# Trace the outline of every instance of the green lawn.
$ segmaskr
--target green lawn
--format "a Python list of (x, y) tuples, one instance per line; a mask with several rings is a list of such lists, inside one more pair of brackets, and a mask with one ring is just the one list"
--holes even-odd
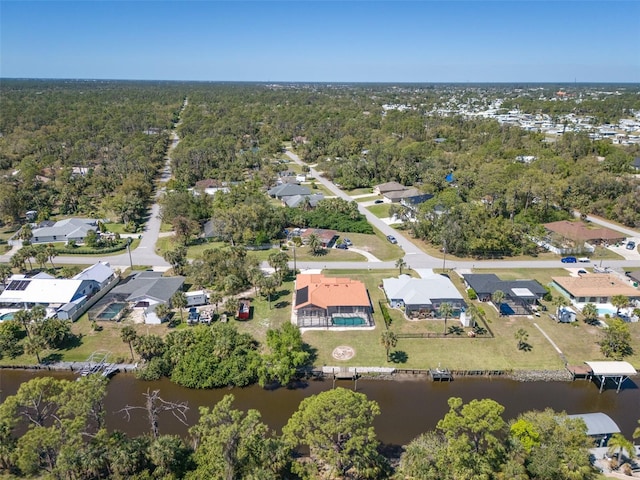
[[(506, 370), (513, 369), (563, 369), (563, 360), (535, 324), (549, 336), (563, 353), (569, 365), (580, 365), (589, 360), (603, 360), (598, 343), (603, 334), (601, 328), (588, 325), (581, 321), (570, 324), (560, 324), (553, 321), (547, 313), (529, 318), (525, 316), (499, 317), (494, 307), (488, 303), (475, 302), (485, 313), (486, 323), (493, 333), (495, 338), (469, 338), (465, 335), (450, 334), (447, 338), (400, 339), (393, 350), (399, 359), (397, 363), (387, 362), (384, 349), (380, 344), (380, 337), (385, 328), (378, 303), (386, 299), (380, 286), (383, 278), (397, 277), (398, 269), (380, 270), (328, 270), (324, 273), (329, 276), (346, 277), (364, 282), (371, 298), (374, 309), (375, 330), (369, 331), (306, 331), (302, 337), (317, 353), (316, 365), (384, 366), (423, 369), (440, 365), (452, 369)], [(249, 333), (262, 343), (268, 329), (278, 327), (290, 320), (293, 291), (293, 281), (283, 283), (270, 306), (268, 300), (250, 290), (247, 295), (252, 299), (253, 317), (246, 321), (233, 321), (240, 331)], [(84, 361), (94, 350), (105, 349), (111, 351), (115, 357), (129, 358), (128, 346), (120, 340), (120, 329), (131, 320), (119, 323), (101, 322), (103, 331), (93, 332), (86, 315), (72, 325), (73, 332), (82, 336), (80, 345), (74, 349), (57, 352), (43, 352), (43, 358), (50, 354), (58, 354), (60, 359), (70, 361)], [(399, 309), (389, 309), (392, 320), (390, 329), (397, 333), (411, 333), (444, 332), (444, 321), (434, 319), (408, 321)], [(518, 278), (536, 279), (543, 284), (548, 283), (552, 277), (563, 273), (563, 269), (516, 269), (491, 271), (503, 279)], [(629, 326), (634, 355), (624, 359), (640, 367), (640, 324), (632, 322)], [(357, 351), (353, 359), (339, 362), (331, 357), (333, 349), (341, 345), (350, 345)], [(533, 347), (529, 352), (517, 350), (515, 334), (522, 327), (529, 335), (527, 342)], [(141, 333), (155, 333), (164, 337), (170, 330), (167, 325), (151, 326), (136, 324), (135, 328)], [(35, 357), (24, 355), (13, 360), (5, 358), (0, 363), (17, 365), (34, 363)], [(470, 304), (462, 280), (455, 274), (450, 276), (454, 284)], [(450, 319), (447, 326), (457, 325), (457, 321)], [(350, 253), (336, 250), (335, 254)], [(487, 269), (476, 272), (491, 273)], [(549, 304), (549, 312), (556, 308)]]
[(302, 186), (306, 186), (310, 189), (312, 194), (317, 194), (321, 193), (322, 194), (326, 197), (331, 197), (336, 195), (319, 182), (315, 182), (312, 180), (310, 181), (314, 183), (306, 183), (302, 184)]
[[(373, 194), (373, 189), (370, 187), (365, 187), (361, 188), (357, 188), (352, 190), (345, 190), (345, 194), (346, 192), (349, 196), (360, 195), (369, 194)], [(375, 198), (380, 198), (377, 196), (375, 196)]]
[(379, 204), (370, 206), (366, 208), (373, 213), (376, 217), (381, 218), (386, 218), (390, 216), (389, 212), (391, 205), (392, 204), (384, 203), (383, 204)]
[(395, 260), (403, 256), (403, 252), (401, 248), (396, 245), (390, 243), (380, 231), (376, 230), (374, 234), (341, 233), (341, 238), (347, 237), (352, 241), (353, 247), (367, 251), (383, 261)]
[[(406, 363), (387, 363), (384, 350), (380, 343), (380, 335), (385, 329), (377, 302), (385, 296), (378, 286), (383, 278), (398, 275), (397, 270), (367, 272), (328, 270), (327, 275), (346, 276), (366, 282), (374, 306), (376, 327), (373, 331), (338, 332), (334, 331), (306, 331), (303, 338), (318, 351), (318, 365), (349, 365), (353, 366), (384, 365), (422, 369), (440, 365), (452, 369), (563, 369), (563, 360), (534, 324), (535, 322), (554, 341), (572, 365), (580, 365), (585, 361), (603, 359), (597, 344), (602, 334), (602, 330), (577, 321), (572, 325), (555, 323), (546, 313), (539, 317), (499, 317), (493, 305), (475, 302), (485, 311), (487, 323), (496, 338), (469, 338), (454, 335), (440, 339), (400, 339), (395, 349), (406, 357)], [(407, 321), (399, 310), (389, 309), (392, 319), (391, 330), (398, 333), (442, 332), (444, 325), (442, 320)], [(346, 344), (355, 348), (357, 354), (352, 360), (338, 362), (330, 356), (335, 347)], [(635, 365), (640, 365), (640, 324), (630, 324), (635, 355), (626, 359)], [(528, 342), (532, 347), (530, 352), (517, 350), (514, 335), (519, 328), (525, 329), (529, 335)], [(513, 278), (536, 278), (543, 283), (557, 273), (553, 270), (545, 272), (529, 270), (520, 272), (522, 276), (514, 274)], [(451, 280), (464, 295), (462, 281), (454, 276)], [(500, 278), (509, 278), (499, 270)], [(455, 325), (454, 321), (450, 320), (447, 325)]]
[(381, 199), (380, 198), (380, 196), (376, 195), (370, 195), (372, 196), (368, 196), (355, 199), (357, 203), (373, 201)]

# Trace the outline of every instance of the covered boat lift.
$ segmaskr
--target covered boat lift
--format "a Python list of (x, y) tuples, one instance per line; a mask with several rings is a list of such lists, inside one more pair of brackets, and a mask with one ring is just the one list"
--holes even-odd
[(584, 362), (590, 367), (592, 376), (599, 378), (600, 382), (600, 394), (603, 390), (606, 379), (611, 378), (617, 386), (616, 393), (619, 393), (622, 383), (628, 378), (637, 374), (636, 370), (630, 363), (622, 361), (593, 361), (589, 362)]
[(620, 433), (621, 431), (619, 427), (611, 417), (604, 413), (600, 412), (592, 413), (568, 415), (569, 418), (579, 418), (583, 420), (587, 427), (587, 435), (593, 439), (597, 447), (602, 447), (606, 446), (608, 439), (615, 433)]

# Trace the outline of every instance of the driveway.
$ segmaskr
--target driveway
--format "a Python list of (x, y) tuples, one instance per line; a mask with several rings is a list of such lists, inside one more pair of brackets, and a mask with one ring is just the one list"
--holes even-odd
[[(531, 261), (497, 260), (459, 261), (447, 258), (443, 259), (431, 256), (425, 253), (403, 235), (402, 231), (393, 228), (367, 210), (363, 204), (358, 204), (359, 210), (373, 226), (380, 230), (385, 235), (393, 235), (397, 240), (399, 245), (405, 252), (404, 260), (410, 268), (429, 268), (462, 269), (485, 268), (489, 269), (510, 268), (561, 268), (565, 266), (559, 259), (555, 260)], [(362, 268), (377, 269), (395, 268), (395, 262), (371, 262), (364, 264), (360, 262), (329, 262), (328, 267), (338, 269), (355, 269)], [(354, 201), (351, 197), (337, 187), (334, 183), (323, 177), (315, 168), (311, 167), (311, 173), (315, 178), (319, 182), (338, 197), (350, 201)], [(631, 267), (640, 268), (640, 255), (636, 258), (630, 258), (626, 260), (606, 260), (603, 265), (613, 269), (618, 269)], [(629, 235), (640, 237), (640, 233), (630, 229), (620, 227), (595, 217), (587, 217), (592, 221), (623, 232)], [(327, 268), (327, 264), (322, 262), (297, 262), (298, 268), (305, 268), (318, 269)], [(308, 166), (293, 152), (286, 150), (285, 154), (296, 163), (303, 166)]]

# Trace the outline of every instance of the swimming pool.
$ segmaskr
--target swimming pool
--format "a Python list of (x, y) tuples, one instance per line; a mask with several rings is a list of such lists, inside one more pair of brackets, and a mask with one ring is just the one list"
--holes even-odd
[(0, 317), (0, 321), (11, 320), (14, 318), (14, 312), (8, 312), (10, 313), (6, 313), (1, 316)]
[(345, 317), (333, 317), (332, 322), (334, 326), (360, 326), (368, 324), (365, 319), (361, 317), (355, 316), (348, 316), (350, 317), (344, 316)]
[(605, 306), (597, 306), (598, 315), (602, 317), (603, 317), (607, 314), (611, 316), (612, 317), (616, 315), (616, 309), (615, 307)]
[(97, 316), (97, 320), (112, 320), (117, 317), (120, 313), (128, 304), (120, 302), (115, 302), (106, 306), (105, 309), (100, 312)]

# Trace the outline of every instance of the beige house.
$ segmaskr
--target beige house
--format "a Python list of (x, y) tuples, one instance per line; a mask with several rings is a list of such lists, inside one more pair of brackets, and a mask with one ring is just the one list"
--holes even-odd
[(553, 277), (552, 279), (556, 287), (566, 294), (575, 303), (590, 303), (601, 304), (610, 303), (612, 297), (618, 295), (623, 295), (631, 300), (640, 299), (640, 290), (636, 289), (625, 282), (615, 275), (606, 273), (595, 273), (582, 275), (575, 277)]

